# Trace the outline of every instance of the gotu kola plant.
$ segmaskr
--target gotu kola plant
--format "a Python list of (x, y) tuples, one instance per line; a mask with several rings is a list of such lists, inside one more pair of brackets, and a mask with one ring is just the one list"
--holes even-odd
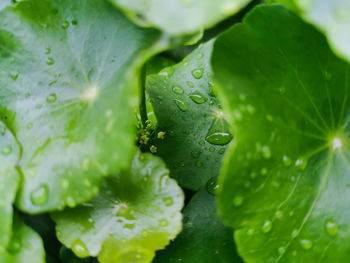
[(348, 262), (350, 243), (348, 206), (349, 186), (349, 72), (349, 5), (344, 1), (271, 0), (267, 1), (229, 0), (212, 1), (176, 0), (36, 0), (3, 1), (0, 6), (0, 263), (92, 263), (156, 263), (179, 262), (191, 263), (282, 262)]

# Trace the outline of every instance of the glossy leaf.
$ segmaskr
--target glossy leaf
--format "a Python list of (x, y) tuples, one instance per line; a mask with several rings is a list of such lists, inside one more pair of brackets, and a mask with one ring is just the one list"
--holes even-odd
[(207, 186), (195, 194), (184, 210), (184, 228), (181, 234), (164, 250), (158, 252), (156, 257), (153, 263), (170, 263), (174, 262), (191, 263), (239, 263), (243, 262), (238, 256), (234, 242), (232, 242), (233, 230), (224, 226), (221, 220), (217, 215), (216, 210), (215, 194), (215, 176), (208, 181)]
[(138, 28), (130, 22), (120, 13), (103, 0), (79, 0), (75, 1), (63, 0), (33, 0), (20, 2), (11, 8), (7, 8), (0, 13), (1, 26), (0, 35), (0, 61), (1, 91), (0, 104), (13, 116), (6, 121), (12, 127), (23, 149), (20, 165), (24, 178), (17, 204), (22, 210), (32, 213), (61, 209), (67, 205), (72, 207), (89, 199), (97, 193), (103, 175), (111, 174), (129, 165), (134, 149), (134, 127), (133, 108), (137, 102), (138, 69), (148, 57), (160, 48), (158, 32)]
[(0, 251), (0, 262), (5, 263), (45, 263), (45, 254), (42, 242), (40, 236), (22, 222), (19, 216), (15, 214), (13, 224), (13, 234), (9, 245), (6, 251)]
[(334, 50), (336, 54), (350, 62), (350, 2), (346, 0), (333, 0), (329, 1), (325, 0), (273, 0), (277, 2), (284, 4), (288, 7), (291, 7), (295, 11), (299, 11), (300, 15), (308, 22), (314, 25), (326, 35), (330, 44)]
[(9, 242), (12, 229), (13, 208), (12, 208), (18, 186), (19, 181), (19, 177), (17, 171), (15, 167), (19, 159), (20, 150), (16, 141), (11, 132), (4, 123), (0, 121), (0, 251), (5, 249)]
[(147, 82), (147, 91), (150, 97), (158, 122), (159, 130), (166, 132), (164, 139), (160, 139), (155, 142), (159, 156), (163, 158), (171, 171), (171, 176), (177, 180), (181, 186), (195, 190), (200, 189), (210, 178), (219, 173), (222, 157), (228, 144), (232, 138), (227, 124), (223, 117), (220, 105), (213, 92), (212, 72), (210, 62), (213, 42), (209, 42), (198, 48), (181, 62), (175, 66), (166, 68), (157, 75), (149, 76)]
[(282, 6), (259, 6), (246, 17), (243, 23), (234, 27), (217, 39), (214, 49), (213, 58), (213, 68), (218, 80), (232, 123), (235, 128), (235, 142), (226, 158), (219, 183), (222, 187), (219, 197), (219, 210), (225, 222), (236, 229), (235, 236), (239, 252), (246, 262), (345, 262), (349, 260), (349, 227), (350, 217), (347, 200), (350, 196), (349, 160), (350, 156), (349, 121), (349, 88), (350, 66), (333, 55), (324, 38), (319, 32)]
[(125, 12), (132, 20), (141, 25), (146, 26), (154, 26), (170, 34), (175, 35), (188, 34), (195, 33), (204, 28), (209, 28), (229, 16), (233, 15), (251, 1), (249, 0), (218, 0), (214, 1), (210, 0), (109, 0)]
[(53, 214), (53, 218), (57, 224), (57, 233), (61, 242), (73, 250), (78, 257), (98, 256), (100, 263), (114, 263), (151, 262), (156, 250), (164, 248), (181, 230), (181, 221), (182, 217), (180, 211), (183, 205), (183, 195), (181, 190), (173, 179), (168, 178), (169, 172), (160, 158), (147, 154), (138, 153), (135, 157), (130, 171), (122, 173), (105, 181), (100, 194), (90, 202), (76, 208)]

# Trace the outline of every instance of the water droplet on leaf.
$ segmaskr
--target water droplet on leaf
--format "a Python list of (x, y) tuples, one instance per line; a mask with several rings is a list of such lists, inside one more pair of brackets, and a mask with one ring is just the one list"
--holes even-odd
[(266, 220), (262, 227), (262, 231), (263, 233), (267, 233), (271, 231), (272, 227), (272, 225), (271, 221), (267, 220), (267, 222)]
[(325, 225), (327, 233), (332, 236), (336, 236), (338, 231), (338, 225), (336, 221), (334, 219), (330, 218), (326, 220)]
[(180, 110), (184, 112), (187, 111), (188, 107), (187, 103), (181, 100), (177, 99), (174, 100), (177, 106)]
[(200, 104), (205, 103), (208, 99), (208, 98), (204, 96), (201, 92), (197, 91), (196, 91), (192, 93), (188, 96), (192, 99), (191, 100), (198, 104)]
[(206, 137), (206, 141), (207, 141), (212, 144), (217, 145), (225, 145), (229, 143), (232, 139), (233, 138), (230, 132), (229, 131), (229, 127), (226, 121), (222, 118), (215, 118), (210, 128)]
[(172, 91), (177, 94), (183, 94), (184, 92), (183, 88), (179, 86), (175, 85), (177, 86), (173, 86)]
[(79, 239), (78, 239), (72, 243), (72, 249), (75, 254), (79, 257), (81, 258), (85, 258), (89, 256), (89, 252), (85, 244)]
[(39, 206), (43, 205), (47, 202), (49, 189), (47, 184), (43, 184), (31, 193), (31, 200), (33, 204)]
[(204, 69), (202, 68), (197, 68), (193, 70), (192, 69), (192, 74), (194, 78), (199, 79), (201, 79), (203, 75)]
[(56, 101), (57, 99), (57, 95), (54, 93), (50, 94), (46, 99), (46, 100), (48, 103), (52, 103)]
[(312, 248), (313, 244), (311, 240), (305, 239), (301, 239), (299, 242), (302, 248), (306, 250), (310, 250)]

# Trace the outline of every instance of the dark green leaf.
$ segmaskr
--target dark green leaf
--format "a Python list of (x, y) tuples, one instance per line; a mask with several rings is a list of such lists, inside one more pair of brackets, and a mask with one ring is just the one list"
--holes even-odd
[(349, 258), (349, 228), (350, 217), (347, 201), (350, 197), (350, 169), (349, 88), (350, 66), (333, 55), (324, 38), (320, 33), (283, 7), (275, 5), (258, 7), (246, 17), (243, 24), (236, 26), (218, 38), (214, 48), (213, 59), (213, 67), (229, 110), (236, 137), (225, 162), (219, 182), (222, 190), (219, 199), (219, 210), (225, 222), (236, 229), (235, 236), (240, 253), (247, 262), (299, 262), (346, 262)]
[(227, 145), (231, 141), (232, 136), (229, 132), (226, 122), (223, 118), (223, 114), (213, 92), (212, 71), (209, 63), (211, 55), (213, 42), (210, 42), (198, 48), (180, 63), (172, 67), (169, 67), (163, 70), (157, 75), (148, 76), (147, 89), (158, 120), (159, 130), (166, 132), (165, 138), (157, 140), (155, 143), (158, 153), (165, 161), (172, 172), (171, 176), (177, 180), (181, 186), (191, 189), (196, 190), (200, 189), (211, 177), (218, 175), (221, 164), (222, 157)]
[(238, 11), (251, 1), (249, 0), (218, 0), (214, 1), (210, 0), (109, 0), (113, 3), (125, 11), (130, 18), (139, 24), (149, 26), (154, 26), (174, 35), (188, 34), (200, 31), (203, 27), (206, 28), (210, 27), (227, 17), (232, 15)]
[(224, 226), (221, 220), (216, 213), (216, 204), (213, 190), (215, 190), (215, 176), (208, 183), (207, 187), (195, 194), (184, 210), (184, 228), (181, 234), (163, 251), (158, 252), (154, 263), (170, 263), (174, 262), (189, 263), (235, 263), (242, 262), (237, 253), (236, 248), (232, 239), (233, 233), (232, 229)]
[(1, 90), (0, 103), (13, 116), (6, 121), (13, 130), (23, 149), (20, 165), (23, 175), (23, 184), (16, 204), (23, 210), (31, 213), (60, 209), (67, 205), (72, 207), (89, 199), (96, 194), (103, 175), (111, 174), (130, 164), (134, 149), (134, 127), (133, 108), (137, 103), (138, 70), (147, 58), (160, 48), (158, 31), (140, 29), (127, 20), (124, 16), (104, 1), (98, 0), (56, 0), (34, 0), (20, 2), (12, 8), (7, 8), (0, 12), (1, 27), (0, 32), (0, 62)]
[(96, 196), (92, 201), (76, 208), (53, 214), (53, 217), (57, 224), (57, 233), (61, 242), (74, 251), (76, 255), (83, 258), (89, 256), (98, 256), (100, 263), (142, 263), (151, 262), (156, 250), (164, 248), (181, 230), (181, 221), (182, 217), (180, 211), (183, 205), (183, 193), (174, 180), (168, 177), (169, 172), (160, 158), (147, 154), (138, 153), (134, 158), (130, 171), (122, 173), (105, 181), (100, 195)]

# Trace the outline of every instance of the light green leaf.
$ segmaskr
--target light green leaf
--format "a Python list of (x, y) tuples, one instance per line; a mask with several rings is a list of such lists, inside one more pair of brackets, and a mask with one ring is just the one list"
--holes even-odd
[(184, 210), (184, 228), (181, 234), (163, 251), (159, 251), (155, 259), (154, 263), (171, 263), (175, 262), (190, 263), (241, 263), (242, 261), (237, 254), (235, 245), (232, 239), (233, 233), (232, 229), (224, 226), (221, 220), (217, 215), (216, 210), (216, 204), (214, 195), (215, 191), (215, 176), (208, 183), (207, 187), (195, 194)]
[(149, 76), (147, 82), (147, 90), (157, 118), (160, 131), (166, 132), (165, 138), (156, 141), (157, 151), (172, 172), (171, 176), (177, 180), (181, 186), (195, 190), (200, 189), (211, 177), (218, 175), (223, 154), (232, 137), (223, 116), (220, 106), (213, 92), (212, 72), (210, 62), (213, 42), (209, 42), (197, 49), (177, 65), (165, 69), (158, 74)]
[(278, 263), (287, 262), (307, 263), (312, 262), (345, 262), (349, 260), (350, 215), (347, 201), (350, 197), (350, 185), (349, 88), (350, 66), (333, 55), (322, 35), (285, 8), (277, 6), (260, 6), (248, 15), (242, 24), (236, 26), (218, 38), (214, 48), (213, 59), (213, 67), (230, 114), (236, 137), (235, 142), (226, 158), (219, 183), (223, 187), (219, 199), (219, 210), (225, 222), (236, 229), (235, 236), (239, 252), (246, 262)]
[(15, 215), (13, 222), (13, 234), (9, 245), (6, 251), (0, 251), (0, 262), (5, 263), (45, 263), (45, 253), (42, 241), (39, 235), (30, 228), (23, 223), (18, 215)]
[(181, 221), (182, 217), (180, 211), (183, 205), (183, 193), (174, 180), (168, 177), (169, 172), (160, 158), (147, 154), (136, 153), (132, 164), (131, 170), (107, 179), (103, 185), (100, 195), (96, 196), (92, 201), (75, 208), (56, 213), (52, 215), (57, 224), (57, 233), (60, 241), (75, 252), (78, 257), (98, 256), (100, 263), (122, 263), (151, 262), (156, 250), (164, 248), (181, 230)]
[(141, 25), (146, 26), (154, 26), (170, 34), (175, 35), (190, 34), (198, 32), (204, 28), (208, 28), (213, 26), (217, 23), (229, 16), (233, 15), (251, 1), (249, 0), (218, 0), (214, 1), (210, 0), (109, 0), (114, 4), (123, 10), (132, 20)]
[(132, 24), (119, 12), (104, 1), (98, 0), (34, 0), (19, 2), (15, 7), (7, 8), (0, 13), (1, 26), (0, 33), (0, 80), (0, 104), (13, 116), (6, 121), (13, 129), (23, 149), (22, 157), (19, 164), (23, 173), (23, 184), (16, 204), (23, 210), (32, 213), (61, 209), (67, 205), (72, 207), (89, 199), (96, 194), (103, 175), (111, 174), (130, 164), (134, 149), (134, 120), (133, 109), (137, 104), (138, 71), (146, 59), (157, 50), (161, 48), (159, 40), (160, 35), (157, 31), (141, 29)]
[(10, 130), (6, 127), (4, 123), (0, 121), (0, 251), (5, 249), (8, 244), (12, 230), (13, 204), (18, 186), (19, 181), (19, 177), (15, 167), (17, 163), (19, 158), (20, 150), (17, 143)]

